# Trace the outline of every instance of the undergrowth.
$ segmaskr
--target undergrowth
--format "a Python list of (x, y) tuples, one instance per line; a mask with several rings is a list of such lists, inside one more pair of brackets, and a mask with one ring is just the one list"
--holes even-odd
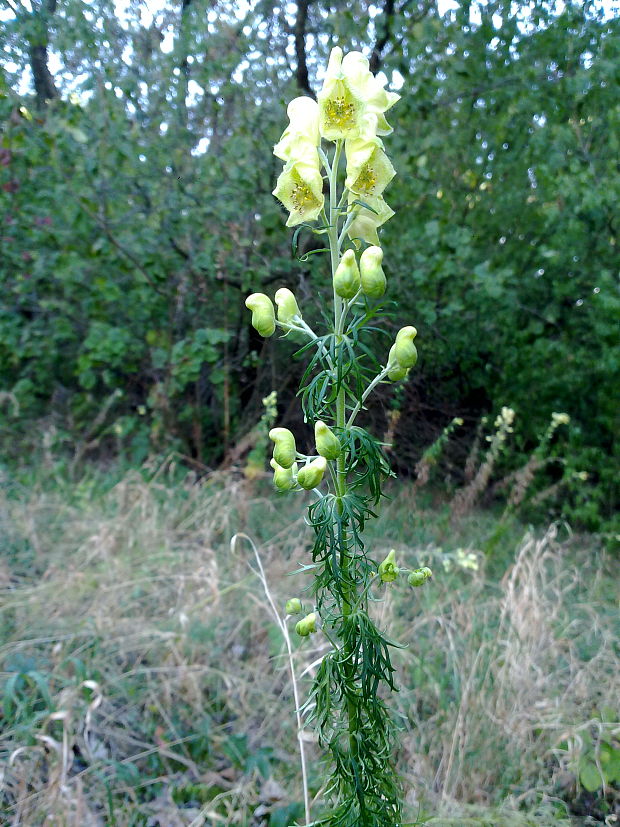
[[(258, 482), (231, 473), (198, 479), (171, 458), (132, 470), (90, 466), (72, 480), (54, 463), (20, 471), (3, 469), (0, 479), (0, 619), (1, 761), (0, 822), (12, 825), (229, 825), (233, 827), (288, 827), (303, 812), (293, 716), (282, 713), (283, 704), (292, 704), (284, 647), (248, 558), (230, 551), (230, 536), (251, 526), (270, 583), (281, 601), (287, 596), (285, 573), (308, 560), (309, 531), (301, 518), (292, 524), (291, 505)], [(393, 490), (368, 538), (377, 558), (390, 549), (410, 550), (435, 572), (431, 589), (399, 594), (390, 591), (374, 612), (379, 625), (411, 645), (397, 652), (398, 708), (402, 723), (399, 763), (408, 790), (409, 822), (441, 826), (601, 824), (618, 814), (618, 795), (613, 783), (588, 792), (580, 781), (580, 759), (596, 763), (603, 710), (612, 747), (618, 744), (617, 562), (588, 537), (572, 536), (567, 526), (557, 525), (534, 535), (513, 519), (497, 534), (497, 517), (488, 512), (471, 512), (455, 524), (449, 507), (404, 485)], [(297, 675), (308, 682), (328, 647), (319, 639), (296, 650)], [(310, 743), (310, 790), (320, 807), (325, 776)]]

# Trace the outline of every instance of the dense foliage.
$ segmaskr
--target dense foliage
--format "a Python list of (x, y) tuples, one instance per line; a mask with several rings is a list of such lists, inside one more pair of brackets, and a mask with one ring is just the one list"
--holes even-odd
[[(6, 451), (33, 433), (33, 422), (52, 421), (61, 440), (95, 445), (103, 434), (134, 459), (172, 445), (211, 466), (261, 417), (260, 401), (277, 383), (293, 396), (298, 367), (289, 367), (288, 349), (262, 345), (249, 328), (243, 300), (251, 284), (293, 287), (309, 309), (318, 290), (329, 287), (311, 257), (301, 267), (292, 261), (280, 210), (271, 195), (277, 169), (265, 149), (279, 137), (282, 106), (297, 90), (316, 90), (316, 70), (336, 42), (365, 51), (397, 86), (405, 79), (394, 125), (393, 158), (399, 173), (392, 186), (391, 203), (398, 213), (383, 233), (390, 250), (389, 298), (415, 319), (424, 345), (417, 375), (397, 403), (404, 415), (397, 427), (398, 454), (409, 467), (455, 414), (463, 415), (472, 439), (479, 416), (511, 404), (518, 416), (516, 467), (531, 453), (554, 410), (572, 416), (557, 462), (547, 466), (545, 485), (564, 479), (563, 513), (590, 530), (608, 526), (618, 500), (618, 389), (620, 385), (617, 204), (620, 188), (619, 26), (592, 3), (464, 3), (441, 15), (435, 2), (301, 2), (282, 7), (267, 0), (246, 6), (190, 0), (149, 15), (139, 3), (129, 2), (123, 11), (104, 1), (40, 0), (23, 6), (6, 0), (0, 62), (0, 211), (1, 219), (0, 386)], [(300, 256), (317, 242), (300, 235)]]

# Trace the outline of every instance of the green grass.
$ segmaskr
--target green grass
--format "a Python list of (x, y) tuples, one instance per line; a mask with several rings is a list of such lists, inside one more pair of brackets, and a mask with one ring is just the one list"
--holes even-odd
[[(55, 463), (0, 474), (0, 699), (2, 706), (0, 822), (9, 824), (110, 825), (290, 825), (301, 815), (301, 789), (291, 691), (283, 645), (244, 547), (230, 551), (230, 536), (244, 530), (257, 542), (273, 594), (280, 606), (310, 581), (287, 573), (308, 562), (308, 535), (297, 496), (276, 496), (265, 481), (250, 483), (233, 473), (198, 480), (172, 459), (135, 470), (90, 466), (76, 479)], [(377, 562), (393, 547), (404, 565), (430, 565), (436, 576), (422, 589), (412, 590), (397, 582), (374, 608), (389, 634), (408, 645), (396, 654), (401, 691), (392, 699), (403, 725), (399, 754), (411, 824), (511, 826), (600, 823), (619, 805), (612, 789), (585, 793), (576, 781), (582, 731), (596, 732), (601, 708), (617, 708), (620, 662), (617, 646), (617, 564), (589, 537), (573, 537), (565, 526), (529, 534), (516, 520), (501, 527), (491, 512), (474, 512), (452, 525), (448, 507), (424, 491), (395, 486), (366, 537)], [(294, 644), (302, 691), (326, 645), (320, 634)], [(310, 787), (320, 807), (324, 772), (309, 734)]]

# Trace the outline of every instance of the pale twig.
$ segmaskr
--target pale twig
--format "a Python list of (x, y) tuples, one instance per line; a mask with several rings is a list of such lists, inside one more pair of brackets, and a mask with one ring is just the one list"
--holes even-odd
[(310, 808), (307, 775), (300, 701), (294, 665), (292, 646), (285, 619), (281, 618), (272, 596), (259, 553), (253, 541), (247, 534), (239, 532), (232, 537), (230, 544), (232, 553), (234, 553), (237, 539), (244, 539), (251, 545), (259, 571), (253, 570), (259, 579), (271, 608), (273, 616), (282, 634), (286, 645), (293, 692), (297, 725), (297, 737), (299, 746), (306, 825), (310, 824)]

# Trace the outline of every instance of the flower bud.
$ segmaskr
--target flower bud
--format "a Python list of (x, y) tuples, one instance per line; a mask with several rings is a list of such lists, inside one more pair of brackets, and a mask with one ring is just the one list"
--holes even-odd
[(273, 304), (270, 298), (266, 295), (262, 293), (254, 293), (247, 297), (245, 303), (246, 307), (252, 311), (252, 325), (258, 332), (261, 336), (270, 337), (275, 331), (275, 314)]
[(399, 569), (395, 562), (395, 550), (392, 549), (382, 563), (378, 566), (378, 572), (382, 582), (392, 582), (397, 579), (399, 573)]
[(401, 367), (407, 368), (411, 368), (415, 366), (418, 357), (417, 350), (412, 340), (417, 336), (417, 329), (412, 326), (408, 326), (400, 329), (396, 336), (394, 347), (394, 353), (396, 360)]
[(325, 458), (320, 456), (299, 470), (297, 476), (297, 481), (300, 486), (306, 490), (310, 490), (316, 487), (321, 481), (327, 467), (327, 462)]
[(388, 358), (388, 368), (390, 368), (387, 375), (390, 380), (397, 381), (404, 379), (409, 372), (408, 368), (403, 367), (397, 362), (395, 352), (396, 347), (394, 344), (390, 350)]
[(270, 465), (274, 471), (273, 479), (274, 487), (281, 491), (287, 491), (294, 487), (295, 483), (295, 479), (297, 472), (297, 465), (295, 461), (289, 469), (280, 466), (273, 457), (270, 461)]
[(315, 443), (317, 451), (321, 456), (329, 460), (335, 460), (340, 456), (341, 450), (339, 441), (336, 436), (325, 423), (321, 421), (317, 421), (315, 425)]
[(343, 255), (334, 275), (333, 281), (334, 289), (337, 295), (345, 299), (352, 299), (357, 293), (360, 288), (360, 274), (355, 255), (354, 250), (347, 250)]
[(275, 302), (277, 306), (277, 320), (283, 324), (289, 324), (295, 316), (302, 317), (294, 295), (288, 288), (279, 288), (275, 294)]
[(369, 246), (362, 254), (360, 260), (360, 272), (362, 292), (371, 298), (378, 299), (385, 293), (387, 282), (382, 266), (383, 250), (377, 246)]
[(310, 613), (301, 620), (296, 623), (295, 630), (298, 635), (302, 637), (306, 637), (310, 634), (316, 631), (316, 613)]
[(422, 568), (418, 569), (411, 572), (408, 577), (408, 584), (413, 587), (418, 587), (423, 585), (432, 575), (431, 569), (427, 567)]
[(302, 613), (302, 606), (301, 602), (299, 598), (291, 598), (286, 602), (285, 607), (285, 612), (289, 615), (294, 615)]
[(273, 458), (278, 465), (285, 469), (291, 468), (296, 458), (296, 448), (295, 439), (291, 431), (285, 428), (274, 428), (269, 431), (269, 437), (274, 443)]

